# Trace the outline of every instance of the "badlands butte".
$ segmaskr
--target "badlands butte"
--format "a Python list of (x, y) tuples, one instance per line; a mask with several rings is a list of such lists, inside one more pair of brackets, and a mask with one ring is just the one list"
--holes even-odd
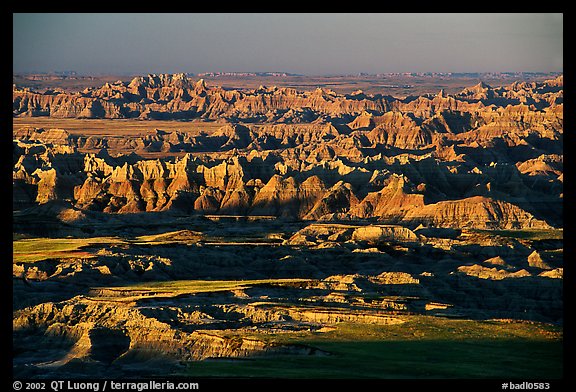
[(563, 77), (493, 86), (480, 82), (451, 95), (441, 91), (402, 98), (361, 92), (339, 93), (323, 88), (303, 91), (288, 87), (260, 87), (256, 89), (224, 89), (178, 74), (140, 77), (74, 92), (13, 87), (13, 375), (21, 377), (142, 377), (171, 375), (221, 377), (456, 377), (562, 377), (563, 270)]

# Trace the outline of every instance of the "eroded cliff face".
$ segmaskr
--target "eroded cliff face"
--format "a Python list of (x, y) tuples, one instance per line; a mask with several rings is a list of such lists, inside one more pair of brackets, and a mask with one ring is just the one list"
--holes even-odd
[[(488, 327), (492, 339), (499, 319), (536, 325), (542, 322), (562, 324), (563, 257), (561, 239), (519, 238), (476, 229), (444, 229), (419, 226), (413, 230), (401, 225), (361, 222), (302, 222), (278, 224), (277, 220), (261, 220), (248, 223), (149, 213), (147, 217), (84, 211), (85, 224), (109, 236), (65, 238), (31, 238), (15, 241), (17, 251), (13, 264), (13, 328), (15, 373), (22, 377), (34, 377), (49, 373), (65, 378), (89, 374), (94, 377), (172, 374), (183, 370), (182, 363), (218, 358), (230, 359), (266, 357), (272, 361), (282, 355), (301, 355), (304, 362), (309, 355), (340, 355), (335, 346), (315, 344), (318, 340), (334, 338), (320, 334), (360, 328), (356, 336), (360, 341), (366, 329), (384, 331), (397, 340), (399, 328), (407, 328), (411, 337), (420, 324), (430, 333), (430, 325), (439, 328), (452, 319), (450, 327), (461, 328), (467, 322), (480, 323), (481, 328), (468, 336), (476, 339)], [(84, 245), (79, 249), (38, 255), (42, 258), (31, 263), (27, 250), (51, 245), (71, 242)], [(43, 215), (31, 214), (35, 225)], [(551, 329), (552, 324), (543, 324), (542, 333)], [(335, 189), (344, 190), (347, 185), (338, 183)], [(66, 225), (79, 227), (77, 219)], [(102, 217), (106, 225), (97, 224)]]
[[(425, 119), (444, 112), (478, 113), (489, 110), (495, 106), (520, 105), (531, 106), (540, 110), (563, 103), (563, 76), (546, 82), (520, 83), (494, 88), (483, 83), (464, 89), (461, 93), (450, 96), (441, 91), (435, 95), (431, 94), (399, 100), (388, 96), (366, 94), (359, 92), (348, 94), (338, 94), (333, 91), (320, 88), (310, 91), (298, 91), (292, 88), (262, 87), (252, 90), (227, 90), (217, 87), (210, 87), (201, 79), (194, 82), (182, 74), (161, 74), (135, 78), (130, 82), (107, 83), (99, 88), (89, 88), (80, 93), (68, 94), (62, 91), (48, 91), (41, 93), (26, 89), (13, 88), (13, 112), (15, 116), (45, 116), (69, 118), (129, 118), (152, 119), (177, 119), (199, 117), (210, 119), (225, 118), (232, 121), (254, 121), (282, 123), (309, 123), (315, 120), (339, 117), (347, 117), (352, 129), (364, 129), (377, 124), (377, 117), (391, 110), (412, 114), (418, 118)], [(363, 114), (359, 119), (348, 118)], [(369, 114), (375, 114), (376, 118), (370, 119)]]
[[(174, 306), (171, 310), (177, 316), (172, 320), (164, 318), (162, 312), (152, 313), (145, 307), (140, 307), (130, 303), (76, 297), (70, 300), (58, 303), (45, 303), (17, 311), (13, 320), (14, 331), (43, 330), (48, 338), (60, 340), (62, 343), (54, 345), (53, 349), (66, 348), (66, 341), (71, 341), (72, 347), (65, 356), (57, 361), (54, 365), (63, 366), (75, 359), (81, 358), (110, 363), (114, 361), (121, 362), (130, 357), (142, 358), (158, 356), (160, 352), (163, 358), (175, 360), (200, 360), (208, 358), (229, 358), (276, 354), (300, 354), (309, 355), (318, 350), (311, 347), (274, 344), (267, 343), (262, 340), (238, 337), (228, 338), (213, 331), (193, 328), (215, 321), (211, 315), (199, 311), (187, 312)], [(270, 317), (253, 317), (247, 308), (246, 317), (260, 323), (270, 321)]]
[(15, 87), (13, 91), (13, 113), (18, 116), (43, 116), (77, 118), (128, 118), (151, 119), (176, 119), (198, 117), (210, 119), (225, 118), (238, 120), (265, 119), (276, 122), (310, 122), (321, 116), (338, 116), (352, 112), (367, 110), (385, 111), (389, 105), (382, 96), (360, 98), (356, 96), (342, 96), (328, 90), (318, 89), (313, 91), (301, 92), (291, 88), (265, 87), (250, 91), (230, 91), (219, 88), (208, 88), (202, 79), (193, 83), (183, 74), (169, 75), (163, 74), (135, 78), (129, 83), (118, 82), (95, 89), (87, 89), (81, 93), (71, 95), (53, 91), (49, 91), (42, 94), (27, 90), (21, 90)]
[[(442, 92), (401, 99), (361, 93), (338, 94), (326, 89), (307, 91), (264, 86), (251, 91), (222, 90), (179, 75), (152, 75), (71, 94), (13, 89), (14, 117), (51, 116), (58, 125), (44, 129), (27, 126), (13, 130), (13, 312), (14, 374), (21, 378), (143, 377), (187, 373), (186, 362), (217, 358), (246, 359), (267, 356), (273, 361), (283, 355), (324, 355), (350, 359), (333, 345), (315, 345), (324, 332), (329, 340), (353, 327), (346, 344), (378, 331), (395, 340), (403, 329), (411, 341), (448, 326), (458, 332), (468, 322), (480, 327), (465, 337), (477, 339), (504, 320), (516, 323), (507, 336), (517, 339), (522, 328), (532, 328), (532, 336), (560, 338), (563, 318), (563, 236), (563, 183), (563, 79), (495, 87), (480, 83), (451, 96)], [(106, 118), (95, 132), (77, 128), (91, 121), (62, 119)], [(138, 125), (138, 132), (106, 129), (108, 124)], [(158, 122), (154, 119), (196, 119), (191, 128), (187, 122)]]
[[(14, 206), (21, 208), (56, 200), (70, 201), (75, 208), (116, 213), (173, 210), (192, 214), (261, 215), (310, 220), (327, 219), (378, 219), (384, 221), (431, 225), (441, 227), (520, 228), (544, 228), (550, 225), (514, 203), (512, 195), (529, 205), (532, 196), (529, 181), (540, 175), (557, 182), (555, 196), (561, 201), (561, 183), (558, 179), (558, 169), (552, 170), (538, 159), (518, 164), (527, 172), (522, 175), (514, 165), (509, 166), (517, 181), (515, 186), (507, 175), (479, 172), (476, 167), (461, 174), (451, 172), (446, 166), (432, 167), (440, 173), (435, 179), (432, 170), (420, 161), (407, 160), (404, 164), (393, 163), (386, 168), (369, 170), (360, 166), (349, 166), (340, 161), (331, 164), (307, 165), (302, 172), (277, 162), (268, 172), (260, 170), (264, 161), (257, 158), (237, 157), (205, 162), (188, 154), (181, 158), (169, 159), (141, 160), (131, 164), (111, 157), (76, 153), (50, 154), (53, 148), (38, 144), (38, 153), (19, 156), (14, 167)], [(549, 189), (549, 183), (543, 185), (533, 182), (544, 190)], [(542, 210), (532, 207), (536, 215)], [(334, 178), (344, 178), (334, 183)], [(529, 170), (535, 166), (539, 171)]]
[[(445, 227), (530, 228), (562, 225), (563, 179), (563, 125), (562, 78), (538, 83), (520, 83), (494, 88), (481, 83), (452, 96), (443, 93), (396, 100), (390, 97), (351, 94), (344, 95), (321, 89), (302, 92), (286, 88), (264, 87), (251, 91), (229, 91), (208, 87), (202, 80), (194, 83), (183, 75), (152, 75), (124, 83), (109, 84), (74, 95), (52, 92), (40, 94), (27, 90), (13, 90), (14, 115), (43, 115), (86, 118), (86, 105), (98, 106), (103, 118), (131, 117), (146, 118), (187, 118), (226, 119), (220, 127), (193, 133), (152, 129), (145, 135), (114, 137), (81, 134), (60, 129), (22, 128), (14, 131), (13, 173), (15, 209), (64, 199), (78, 209), (120, 213), (174, 210), (189, 214), (260, 215), (309, 220), (368, 219)], [(139, 154), (156, 153), (159, 158), (143, 159)], [(107, 151), (125, 154), (113, 157)]]

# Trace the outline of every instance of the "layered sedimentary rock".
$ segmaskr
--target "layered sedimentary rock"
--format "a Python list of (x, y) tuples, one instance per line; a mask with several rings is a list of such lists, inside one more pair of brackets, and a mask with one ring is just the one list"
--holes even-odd
[(300, 119), (309, 122), (323, 115), (337, 115), (365, 110), (385, 110), (388, 105), (386, 99), (381, 96), (359, 99), (355, 96), (342, 96), (328, 90), (319, 89), (307, 92), (300, 92), (292, 88), (263, 87), (250, 91), (230, 91), (219, 88), (208, 88), (202, 79), (193, 83), (184, 74), (168, 75), (163, 74), (135, 78), (129, 83), (118, 82), (95, 89), (87, 89), (81, 93), (73, 94), (64, 94), (53, 91), (41, 93), (15, 87), (13, 91), (13, 111), (16, 116), (41, 116), (83, 118), (127, 118), (156, 119), (201, 117), (213, 119), (223, 117), (242, 119), (258, 118), (276, 121)]
[[(117, 213), (176, 210), (191, 214), (261, 215), (310, 220), (376, 219), (383, 222), (444, 227), (512, 228), (542, 228), (562, 225), (563, 177), (563, 127), (562, 78), (536, 83), (519, 83), (495, 88), (481, 83), (452, 96), (443, 92), (398, 100), (391, 97), (337, 94), (323, 89), (302, 92), (287, 88), (264, 87), (251, 91), (230, 90), (208, 87), (203, 81), (193, 82), (183, 75), (150, 75), (125, 83), (119, 82), (76, 94), (48, 92), (42, 94), (15, 88), (13, 95), (14, 115), (43, 115), (86, 118), (86, 107), (99, 107), (101, 118), (202, 118), (224, 120), (222, 126), (199, 132), (165, 131), (153, 127), (146, 135), (122, 137), (88, 136), (59, 129), (22, 128), (14, 131), (14, 207), (21, 208), (56, 200), (68, 200), (77, 208)], [(159, 158), (143, 158), (137, 154), (157, 153)]]
[[(368, 332), (410, 340), (451, 325), (466, 330), (471, 323), (478, 326), (464, 335), (481, 337), (489, 324), (490, 339), (502, 332), (497, 320), (531, 320), (521, 327), (535, 328), (541, 322), (563, 325), (563, 245), (562, 228), (563, 178), (563, 129), (562, 78), (539, 83), (517, 83), (499, 88), (480, 83), (453, 95), (439, 93), (401, 99), (361, 93), (339, 94), (322, 88), (310, 91), (271, 87), (247, 91), (216, 89), (179, 75), (151, 75), (74, 94), (13, 89), (15, 117), (37, 116), (121, 119), (112, 124), (137, 125), (143, 132), (110, 131), (101, 126), (113, 121), (69, 121), (77, 127), (66, 130), (66, 121), (49, 119), (55, 128), (22, 127), (13, 131), (13, 373), (21, 378), (141, 377), (191, 374), (190, 361), (218, 358), (232, 359), (287, 355), (333, 355), (336, 361), (350, 354), (314, 345), (321, 333), (336, 331), (357, 340)], [(193, 122), (172, 122), (168, 131), (151, 119), (197, 119)], [(553, 332), (553, 325), (543, 324), (532, 331), (544, 338)], [(76, 125), (93, 123), (101, 128), (85, 132)], [(510, 336), (521, 337), (518, 322)], [(35, 119), (14, 119), (32, 125)]]
[(539, 109), (563, 103), (562, 76), (554, 80), (536, 83), (515, 83), (509, 86), (494, 88), (481, 83), (453, 96), (448, 96), (443, 92), (398, 100), (388, 96), (359, 94), (339, 94), (322, 88), (302, 92), (291, 88), (263, 87), (250, 91), (230, 90), (207, 86), (203, 79), (193, 82), (183, 74), (170, 75), (162, 74), (135, 78), (130, 82), (107, 83), (99, 88), (89, 88), (80, 93), (68, 94), (62, 91), (51, 90), (41, 93), (26, 89), (13, 88), (13, 113), (17, 116), (41, 116), (83, 118), (130, 118), (153, 119), (203, 117), (207, 118), (258, 119), (268, 122), (310, 122), (319, 118), (336, 117), (348, 114), (362, 115), (357, 119), (347, 121), (352, 129), (368, 129), (378, 124), (379, 120), (370, 117), (371, 112), (380, 115), (392, 109), (413, 114), (420, 118), (427, 118), (444, 111), (469, 112), (481, 112), (492, 105), (501, 106), (521, 104), (534, 106)]

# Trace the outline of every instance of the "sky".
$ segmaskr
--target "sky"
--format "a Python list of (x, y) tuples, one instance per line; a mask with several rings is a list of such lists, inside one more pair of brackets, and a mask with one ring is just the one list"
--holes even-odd
[(94, 14), (37, 14), (13, 14), (13, 72), (37, 72), (74, 71), (84, 74), (123, 74), (227, 72), (256, 72), (279, 71), (307, 75), (333, 75), (342, 74), (404, 72), (563, 72), (563, 14), (470, 14), (416, 14), (362, 13), (270, 14), (260, 13), (222, 14), (112, 14), (108, 13)]

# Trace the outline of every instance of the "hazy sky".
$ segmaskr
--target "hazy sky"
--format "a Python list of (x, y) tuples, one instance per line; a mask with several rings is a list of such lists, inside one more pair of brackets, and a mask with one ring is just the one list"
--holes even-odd
[(354, 73), (407, 72), (563, 71), (563, 14), (260, 14), (71, 14), (13, 14), (13, 72), (29, 72), (73, 70), (82, 73), (130, 73), (139, 74), (156, 73), (226, 71), (282, 71), (309, 75)]

